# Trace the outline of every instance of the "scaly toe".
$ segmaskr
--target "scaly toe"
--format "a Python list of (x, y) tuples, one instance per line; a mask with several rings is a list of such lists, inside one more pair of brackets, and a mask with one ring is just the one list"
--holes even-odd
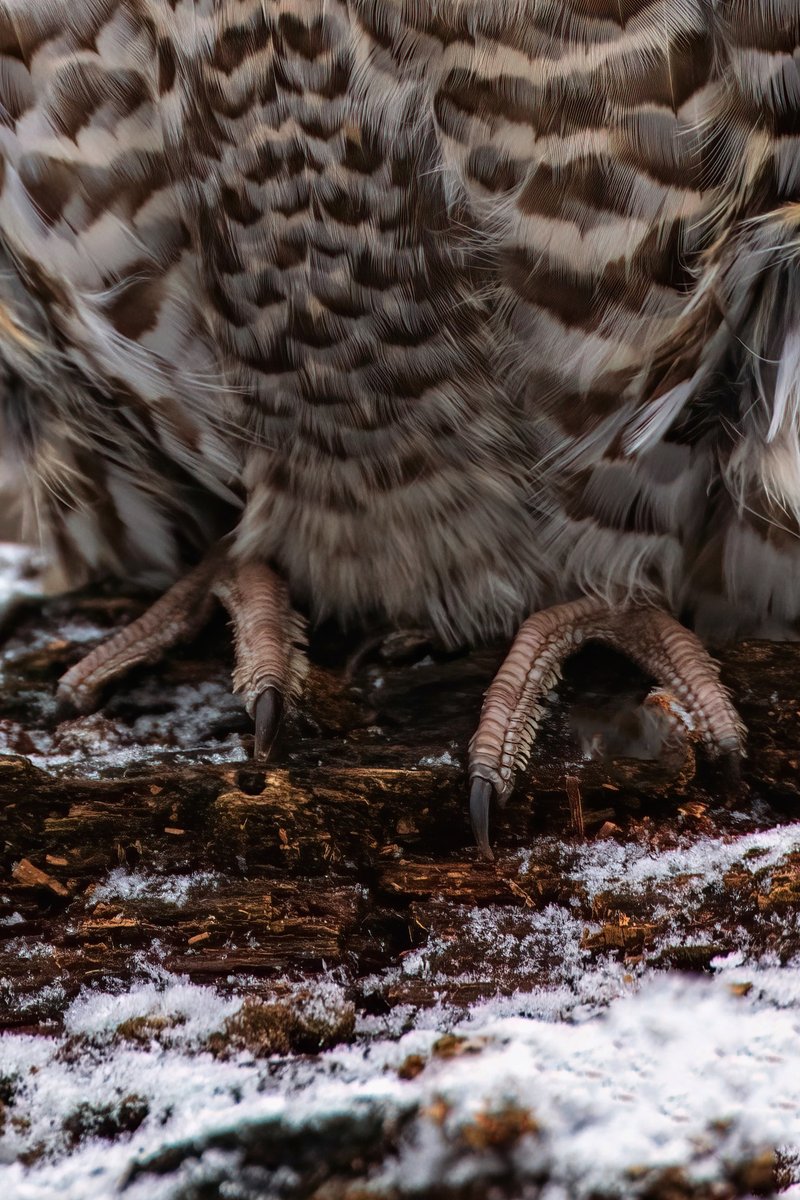
[(491, 858), (488, 834), (489, 810), (493, 793), (502, 802), (511, 793), (515, 773), (526, 768), (548, 692), (559, 678), (562, 662), (587, 641), (601, 641), (631, 657), (667, 692), (667, 708), (684, 708), (687, 726), (712, 756), (724, 756), (731, 765), (743, 754), (745, 730), (728, 693), (720, 679), (718, 666), (698, 638), (668, 613), (657, 608), (633, 606), (616, 608), (594, 598), (587, 597), (533, 613), (522, 625), (505, 660), (486, 693), (478, 726), (470, 744), (471, 817), (477, 843), (484, 858)]

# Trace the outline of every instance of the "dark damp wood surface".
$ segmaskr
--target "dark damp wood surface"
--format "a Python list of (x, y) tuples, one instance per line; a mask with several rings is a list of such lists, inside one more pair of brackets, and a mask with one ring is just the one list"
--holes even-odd
[[(493, 813), (494, 864), (480, 863), (471, 842), (467, 812), (466, 751), (485, 690), (505, 647), (446, 655), (416, 631), (362, 640), (324, 629), (312, 644), (313, 665), (301, 711), (288, 721), (269, 765), (219, 760), (219, 739), (236, 732), (250, 745), (249, 721), (234, 701), (209, 710), (207, 731), (189, 751), (163, 748), (177, 691), (227, 677), (232, 660), (223, 621), (148, 673), (161, 718), (161, 740), (136, 763), (107, 768), (91, 752), (93, 735), (124, 740), (146, 707), (135, 692), (142, 673), (114, 689), (100, 716), (81, 719), (67, 732), (87, 747), (86, 760), (65, 765), (31, 760), (36, 732), (55, 728), (54, 683), (94, 643), (69, 636), (76, 620), (95, 623), (98, 638), (142, 611), (142, 601), (95, 594), (66, 597), (17, 613), (1, 656), (0, 726), (11, 749), (0, 756), (2, 847), (0, 899), (0, 1027), (6, 1030), (58, 1031), (66, 1005), (85, 986), (120, 986), (133, 977), (138, 954), (157, 951), (160, 964), (197, 982), (246, 989), (252, 1003), (280, 1004), (289, 987), (334, 969), (346, 983), (350, 1012), (380, 1015), (442, 1003), (463, 1007), (488, 996), (553, 985), (557, 963), (523, 951), (488, 961), (463, 930), (469, 913), (490, 907), (498, 932), (523, 945), (532, 911), (562, 904), (587, 923), (584, 952), (669, 969), (703, 973), (715, 956), (736, 950), (745, 929), (752, 949), (786, 960), (800, 952), (800, 933), (791, 915), (800, 904), (800, 856), (790, 855), (768, 871), (731, 871), (686, 909), (679, 879), (630, 896), (623, 889), (590, 897), (568, 868), (582, 844), (598, 839), (645, 841), (655, 856), (682, 837), (735, 836), (796, 819), (800, 807), (800, 646), (754, 643), (728, 648), (721, 656), (723, 673), (750, 731), (740, 779), (726, 766), (709, 764), (672, 720), (662, 723), (663, 746), (643, 734), (641, 703), (650, 685), (623, 659), (594, 648), (572, 661), (552, 702), (531, 762), (506, 809)], [(337, 1152), (311, 1155), (284, 1130), (255, 1129), (232, 1137), (245, 1162), (289, 1162), (297, 1173), (296, 1195), (350, 1195), (366, 1165), (392, 1153), (393, 1135), (354, 1116), (329, 1132)], [(774, 1155), (735, 1163), (714, 1197), (767, 1194), (777, 1178)], [(278, 1043), (259, 1028), (256, 1051), (315, 1048), (307, 1029), (281, 1017)], [(116, 866), (142, 874), (161, 886), (129, 897), (97, 890)], [(648, 1197), (712, 1196), (668, 1172), (652, 1180)], [(135, 1169), (163, 1174), (208, 1147), (190, 1144)], [(429, 974), (393, 970), (409, 950), (428, 945)], [(588, 755), (599, 738), (614, 752), (609, 759)], [(508, 1190), (491, 1194), (517, 1195), (522, 1182), (511, 1173)], [(325, 1037), (352, 1037), (351, 1025)], [(198, 886), (169, 888), (188, 877)]]
[[(472, 846), (467, 816), (466, 748), (486, 688), (504, 647), (447, 656), (413, 633), (362, 644), (328, 629), (313, 645), (314, 664), (301, 713), (287, 723), (271, 764), (204, 762), (210, 744), (92, 775), (73, 764), (59, 768), (34, 766), (23, 752), (1, 755), (2, 915), (24, 918), (0, 927), (3, 1027), (26, 1026), (58, 1016), (47, 1003), (18, 1005), (21, 993), (30, 999), (56, 981), (67, 998), (85, 982), (125, 977), (132, 951), (159, 938), (169, 967), (205, 981), (223, 981), (239, 971), (269, 981), (281, 973), (344, 964), (356, 980), (392, 962), (434, 928), (457, 930), (462, 907), (494, 903), (516, 909), (567, 900), (557, 854), (583, 838), (649, 836), (665, 842), (687, 828), (715, 834), (793, 819), (800, 809), (800, 646), (756, 642), (731, 648), (722, 655), (723, 674), (750, 729), (740, 782), (725, 768), (704, 762), (690, 740), (669, 741), (660, 759), (587, 760), (576, 733), (591, 724), (637, 741), (635, 708), (649, 684), (617, 656), (590, 650), (570, 664), (529, 767), (508, 806), (492, 817), (497, 862), (480, 863)], [(17, 646), (45, 630), (44, 646), (6, 665), (0, 720), (22, 730), (53, 724), (52, 686), (62, 670), (88, 648), (72, 644), (62, 632), (77, 612), (109, 630), (138, 612), (141, 602), (83, 594), (19, 615), (13, 633)], [(111, 868), (122, 865), (168, 878), (200, 871), (222, 876), (212, 895), (178, 904), (152, 899), (96, 901), (92, 893)], [(168, 703), (175, 685), (198, 683), (229, 666), (231, 646), (221, 621), (197, 642), (151, 671)], [(104, 729), (131, 722), (129, 691), (134, 682), (120, 685), (107, 702)], [(427, 1002), (426, 984), (411, 978), (380, 1003)], [(624, 937), (646, 949), (649, 925), (635, 922)], [(484, 979), (477, 972), (474, 995), (521, 981)], [(469, 968), (469, 946), (453, 951), (453, 977)], [(247, 731), (248, 719), (233, 704), (221, 720)], [(19, 957), (20, 938), (54, 953)], [(517, 850), (534, 848), (523, 869)], [(743, 913), (730, 912), (731, 930)]]

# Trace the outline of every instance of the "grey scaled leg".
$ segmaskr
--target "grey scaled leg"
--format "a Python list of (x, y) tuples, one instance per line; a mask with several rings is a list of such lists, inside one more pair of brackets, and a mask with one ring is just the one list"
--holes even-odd
[(291, 706), (299, 694), (306, 667), (303, 623), (290, 607), (287, 589), (277, 575), (264, 564), (236, 565), (216, 551), (165, 593), (144, 614), (78, 662), (60, 679), (56, 696), (62, 715), (71, 712), (89, 713), (99, 706), (105, 688), (139, 665), (157, 662), (173, 645), (193, 639), (207, 622), (219, 600), (232, 616), (236, 647), (234, 690), (243, 695), (248, 712), (256, 720), (255, 754), (262, 758), (269, 754), (285, 705)]
[(742, 755), (745, 729), (720, 679), (718, 667), (697, 637), (663, 610), (649, 607), (614, 608), (598, 600), (587, 598), (540, 611), (524, 622), (505, 661), (486, 693), (478, 727), (470, 743), (470, 806), (473, 829), (480, 852), (487, 860), (493, 857), (489, 840), (489, 814), (492, 797), (504, 802), (512, 790), (515, 774), (526, 766), (544, 708), (545, 697), (559, 679), (563, 661), (588, 641), (603, 641), (629, 656), (678, 700), (687, 713), (696, 734), (711, 755)]
[(209, 620), (216, 602), (210, 587), (218, 564), (217, 558), (205, 560), (175, 584), (136, 620), (93, 650), (65, 673), (59, 681), (56, 696), (61, 714), (92, 712), (98, 707), (106, 687), (139, 665), (156, 663), (173, 646), (193, 639)]
[(268, 757), (278, 729), (285, 704), (292, 705), (299, 695), (307, 664), (302, 649), (306, 641), (303, 620), (291, 609), (287, 588), (281, 579), (264, 564), (254, 563), (219, 572), (213, 589), (232, 617), (236, 650), (236, 664), (233, 678), (235, 691), (243, 696), (247, 710), (255, 722), (255, 758)]

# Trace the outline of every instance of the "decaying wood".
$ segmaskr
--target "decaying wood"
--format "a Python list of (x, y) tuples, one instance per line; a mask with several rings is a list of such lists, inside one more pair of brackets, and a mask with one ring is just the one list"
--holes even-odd
[[(622, 688), (642, 699), (648, 685), (621, 661), (599, 653), (573, 662), (528, 771), (510, 803), (493, 821), (499, 857), (494, 867), (479, 863), (472, 848), (466, 813), (465, 747), (501, 647), (458, 657), (438, 655), (418, 639), (365, 659), (352, 676), (344, 669), (354, 647), (328, 635), (306, 694), (303, 718), (286, 730), (271, 764), (208, 761), (215, 741), (96, 773), (94, 759), (51, 768), (33, 764), (24, 752), (0, 756), (0, 814), (4, 846), (4, 911), (20, 913), (25, 922), (1, 927), (4, 938), (46, 940), (58, 953), (34, 960), (0, 956), (0, 974), (31, 992), (57, 977), (70, 993), (89, 977), (124, 972), (127, 955), (156, 932), (171, 947), (170, 964), (194, 977), (224, 977), (235, 971), (267, 976), (276, 969), (349, 959), (366, 972), (413, 942), (419, 931), (446, 920), (457, 928), (459, 906), (494, 903), (525, 907), (564, 897), (557, 865), (543, 860), (524, 873), (510, 849), (537, 846), (547, 834), (625, 837), (644, 822), (655, 822), (663, 835), (693, 824), (723, 831), (736, 813), (739, 826), (756, 804), (787, 817), (800, 810), (800, 647), (762, 643), (732, 647), (723, 657), (723, 670), (750, 730), (741, 784), (696, 755), (691, 740), (659, 761), (582, 759), (573, 704), (605, 709)], [(61, 634), (78, 615), (108, 630), (136, 613), (136, 602), (88, 596), (51, 602), (43, 616), (28, 612), (13, 631), (15, 653), (6, 663), (0, 718), (24, 750), (37, 728), (53, 728), (52, 689), (58, 674), (86, 648)], [(200, 869), (220, 872), (226, 881), (212, 904), (176, 909), (159, 901), (93, 904), (92, 887), (111, 868), (120, 864), (172, 875)], [(153, 671), (168, 705), (175, 689), (228, 669), (231, 649), (221, 623), (215, 632)], [(103, 717), (82, 718), (91, 747), (93, 720), (102, 735), (131, 721), (125, 684), (109, 699)], [(648, 942), (644, 932), (606, 935), (602, 944)], [(228, 722), (248, 739), (248, 720), (232, 708)], [(792, 869), (779, 893), (794, 903)], [(11, 1002), (3, 1021), (27, 1020)], [(239, 946), (246, 929), (259, 947)], [(36, 633), (36, 649), (23, 650)]]
[[(800, 905), (800, 856), (791, 855), (769, 871), (732, 872), (694, 906), (681, 927), (680, 879), (630, 896), (623, 888), (589, 897), (568, 871), (569, 855), (595, 839), (647, 840), (655, 852), (686, 832), (719, 836), (793, 819), (800, 811), (800, 646), (753, 643), (730, 648), (722, 656), (722, 669), (750, 731), (741, 777), (702, 759), (688, 734), (676, 742), (669, 722), (658, 758), (598, 758), (592, 722), (609, 745), (642, 747), (640, 713), (649, 684), (621, 659), (591, 650), (569, 667), (529, 766), (508, 806), (492, 817), (497, 861), (483, 864), (472, 847), (467, 814), (466, 747), (502, 645), (468, 655), (444, 655), (418, 635), (373, 640), (367, 647), (326, 630), (320, 635), (302, 713), (287, 729), (267, 767), (220, 751), (220, 745), (250, 744), (249, 720), (234, 704), (209, 713), (208, 727), (190, 748), (162, 743), (179, 690), (226, 678), (232, 657), (224, 624), (150, 672), (149, 699), (135, 698), (143, 673), (108, 696), (103, 712), (55, 729), (54, 680), (92, 644), (73, 637), (76, 621), (97, 626), (96, 637), (136, 615), (140, 602), (85, 595), (50, 602), (43, 613), (19, 613), (2, 658), (0, 788), (3, 880), (0, 891), (0, 1023), (4, 1029), (52, 1028), (82, 986), (128, 979), (137, 953), (157, 944), (166, 969), (222, 988), (246, 977), (252, 997), (274, 1004), (288, 981), (312, 980), (321, 969), (342, 971), (353, 1011), (383, 1014), (398, 1005), (469, 1004), (485, 996), (548, 985), (550, 963), (521, 954), (490, 962), (463, 930), (467, 915), (491, 905), (501, 913), (500, 930), (523, 943), (526, 914), (565, 905), (586, 921), (585, 952), (703, 972), (714, 956), (734, 950), (744, 927), (755, 945), (784, 959), (800, 950), (769, 917)], [(161, 739), (150, 752), (121, 766), (105, 761), (95, 745), (129, 745), (132, 727), (156, 696), (161, 713)], [(102, 887), (115, 866), (168, 882), (207, 877), (214, 885), (124, 896)], [(343, 1156), (389, 1152), (386, 1132), (353, 1128), (343, 1142)], [(423, 943), (429, 947), (427, 973), (384, 972)], [(263, 1129), (252, 1144), (269, 1157)], [(624, 715), (611, 715), (622, 694), (628, 699)], [(734, 1179), (726, 1195), (745, 1194)], [(168, 1171), (172, 1159), (145, 1168)]]

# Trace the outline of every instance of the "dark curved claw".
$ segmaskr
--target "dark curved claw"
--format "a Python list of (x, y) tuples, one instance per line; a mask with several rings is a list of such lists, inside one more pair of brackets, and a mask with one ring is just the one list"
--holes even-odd
[(742, 773), (743, 761), (742, 751), (738, 748), (734, 750), (726, 750), (720, 757), (721, 773), (726, 787), (735, 794), (741, 793), (745, 787)]
[(80, 717), (89, 715), (98, 710), (101, 704), (101, 695), (90, 692), (82, 694), (69, 687), (64, 687), (59, 684), (55, 696), (55, 721), (57, 725)]
[(55, 708), (54, 715), (56, 725), (74, 719), (80, 715), (80, 711), (73, 698), (64, 692), (57, 691), (55, 699)]
[(261, 694), (255, 704), (254, 711), (255, 733), (254, 758), (268, 758), (282, 718), (284, 704), (282, 695), (277, 688), (269, 686)]
[(489, 818), (491, 802), (494, 788), (490, 782), (476, 775), (471, 781), (470, 792), (470, 812), (473, 831), (478, 848), (482, 857), (488, 861), (492, 861), (494, 857), (489, 840)]

